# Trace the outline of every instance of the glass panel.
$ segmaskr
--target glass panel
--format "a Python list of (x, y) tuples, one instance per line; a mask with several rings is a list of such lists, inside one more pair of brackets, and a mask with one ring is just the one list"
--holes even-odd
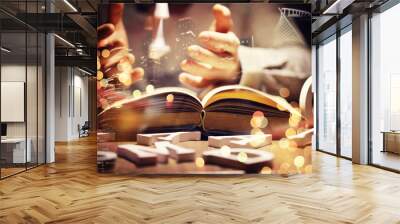
[(335, 36), (329, 39), (331, 40), (320, 45), (318, 49), (318, 94), (317, 92), (318, 102), (318, 149), (332, 153), (336, 153), (336, 41)]
[[(27, 141), (28, 145), (27, 149), (31, 151), (30, 156), (30, 162), (27, 163), (27, 167), (29, 168), (37, 166), (38, 162), (38, 136), (37, 138), (38, 130), (38, 64), (39, 60), (38, 55), (38, 34), (36, 30), (27, 28), (27, 34), (27, 89), (27, 96), (26, 100), (27, 108), (26, 106), (27, 114)], [(36, 1), (32, 2), (27, 2), (27, 13), (32, 15), (39, 11), (37, 2)], [(30, 16), (29, 21), (35, 25), (38, 21), (38, 16)]]
[[(31, 161), (30, 141), (27, 145), (26, 136), (26, 120), (25, 116), (26, 96), (26, 79), (27, 71), (26, 60), (27, 56), (26, 51), (26, 35), (25, 30), (11, 30), (3, 26), (1, 36), (1, 44), (2, 48), (1, 53), (1, 119), (4, 131), (1, 142), (2, 172), (2, 177), (8, 176), (22, 171), (26, 169), (26, 163)], [(3, 19), (6, 16), (2, 15)]]
[(45, 35), (41, 33), (38, 36), (39, 40), (38, 41), (38, 75), (37, 79), (38, 85), (38, 106), (37, 104), (38, 110), (38, 144), (37, 142), (38, 148), (38, 164), (42, 164), (45, 163), (45, 106), (45, 63), (46, 58), (45, 49)]
[(400, 69), (398, 57), (400, 50), (400, 45), (397, 43), (400, 38), (400, 33), (393, 27), (397, 27), (400, 20), (400, 3), (392, 8), (380, 14), (374, 15), (371, 20), (372, 32), (372, 69), (371, 86), (372, 90), (371, 101), (371, 119), (372, 123), (371, 127), (372, 141), (372, 163), (393, 169), (400, 170), (400, 102), (398, 98), (400, 94)]
[(37, 78), (38, 69), (37, 64), (38, 60), (37, 49), (37, 45), (38, 37), (36, 32), (29, 32), (27, 34), (28, 42), (28, 49), (27, 78), (27, 96), (26, 100), (27, 104), (27, 141), (29, 145), (31, 153), (30, 154), (30, 162), (28, 163), (28, 167), (32, 167), (37, 165), (37, 160), (38, 156), (37, 151), (38, 150), (37, 135), (38, 130), (37, 129), (38, 125), (37, 112), (37, 98), (38, 100), (37, 91), (38, 90), (37, 86), (38, 76)]
[(340, 104), (340, 108), (341, 134), (340, 138), (341, 145), (340, 149), (341, 151), (341, 155), (350, 158), (352, 157), (352, 33), (350, 29), (349, 31), (341, 35), (340, 40)]

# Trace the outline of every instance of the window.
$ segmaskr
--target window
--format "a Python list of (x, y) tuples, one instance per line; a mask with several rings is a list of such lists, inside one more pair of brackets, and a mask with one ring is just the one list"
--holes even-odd
[[(374, 14), (371, 20), (371, 77), (370, 117), (371, 123), (370, 127), (372, 145), (370, 157), (373, 164), (397, 170), (400, 170), (400, 133), (396, 133), (400, 128), (400, 102), (399, 98), (400, 92), (400, 65), (398, 57), (400, 50), (400, 46), (399, 42), (400, 36), (400, 32), (396, 29), (400, 20), (400, 4), (399, 4), (379, 14)], [(387, 139), (384, 138), (386, 134)]]
[(340, 105), (340, 155), (349, 158), (353, 157), (352, 156), (352, 34), (351, 25), (343, 30), (339, 40), (340, 40)]
[(336, 153), (336, 135), (337, 131), (336, 126), (336, 78), (337, 74), (336, 69), (336, 36), (333, 36), (325, 42), (319, 45), (318, 50), (318, 57), (317, 61), (318, 65), (318, 90), (317, 94), (318, 100), (318, 116), (317, 120), (318, 124), (318, 149), (324, 151), (331, 153)]

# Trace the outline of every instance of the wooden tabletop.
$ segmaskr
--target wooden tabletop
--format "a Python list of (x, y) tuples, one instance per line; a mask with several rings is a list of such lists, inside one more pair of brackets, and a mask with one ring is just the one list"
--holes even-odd
[[(207, 164), (196, 164), (196, 162), (190, 162), (178, 163), (170, 158), (167, 164), (158, 164), (155, 166), (150, 166), (138, 167), (133, 163), (123, 158), (118, 157), (113, 172), (117, 174), (243, 174), (245, 171)], [(286, 147), (287, 144), (274, 140), (272, 145), (266, 146), (259, 149), (260, 150), (264, 150), (274, 154), (274, 158), (272, 168), (264, 167), (261, 173), (270, 174), (272, 173), (277, 174), (283, 174), (306, 173), (311, 170), (311, 147), (300, 148), (294, 147)], [(180, 143), (178, 145), (194, 149), (196, 153), (196, 158), (202, 158), (202, 154), (204, 150), (215, 149), (208, 146), (207, 141), (191, 141)], [(107, 142), (103, 143), (98, 143), (98, 150), (105, 150), (116, 151), (118, 145), (130, 143), (131, 144), (135, 144), (135, 142)], [(295, 158), (301, 155), (304, 159), (304, 165), (299, 167), (295, 165)]]

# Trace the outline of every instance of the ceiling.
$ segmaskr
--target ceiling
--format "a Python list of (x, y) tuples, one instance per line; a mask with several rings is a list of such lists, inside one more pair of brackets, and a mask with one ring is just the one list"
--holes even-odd
[[(14, 54), (29, 54), (34, 53), (37, 45), (35, 36), (28, 34), (26, 39), (21, 33), (33, 31), (44, 32), (54, 32), (63, 39), (57, 37), (55, 41), (56, 47), (56, 62), (62, 65), (71, 62), (77, 63), (81, 62), (88, 66), (91, 62), (94, 66), (96, 58), (96, 38), (97, 16), (97, 7), (103, 0), (48, 0), (47, 6), (44, 0), (0, 0), (0, 24), (2, 32), (2, 45), (13, 50)], [(355, 13), (383, 4), (386, 0), (291, 0), (297, 3), (310, 3), (312, 7), (313, 21), (312, 30), (314, 39), (346, 15)], [(62, 40), (66, 40), (74, 45), (74, 47)], [(267, 2), (284, 2), (271, 0)], [(27, 52), (23, 51), (27, 45)], [(327, 15), (323, 12), (329, 12)]]

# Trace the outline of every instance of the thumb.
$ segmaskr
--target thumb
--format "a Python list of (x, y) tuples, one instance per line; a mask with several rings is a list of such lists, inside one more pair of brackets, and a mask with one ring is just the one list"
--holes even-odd
[(123, 14), (124, 8), (124, 4), (122, 3), (114, 3), (110, 5), (109, 12), (109, 16), (110, 20), (109, 22), (115, 25), (119, 23), (121, 21)]
[(215, 4), (212, 9), (215, 20), (214, 21), (213, 27), (212, 29), (217, 32), (225, 33), (229, 32), (232, 28), (233, 27), (233, 23), (230, 10), (226, 7), (220, 4)]

